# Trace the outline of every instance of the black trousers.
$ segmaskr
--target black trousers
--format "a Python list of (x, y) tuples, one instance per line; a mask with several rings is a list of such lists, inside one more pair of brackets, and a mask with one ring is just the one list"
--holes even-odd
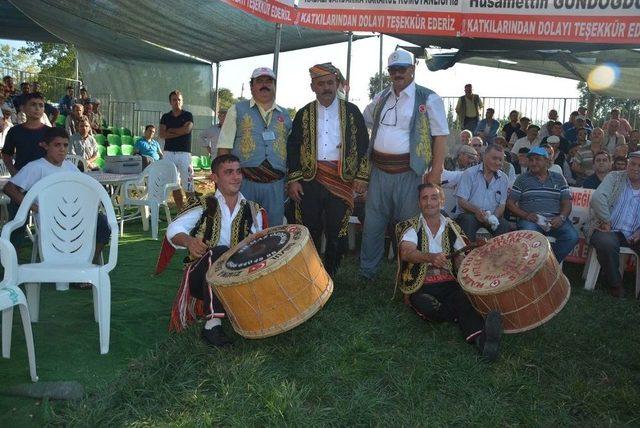
[(463, 124), (463, 129), (468, 130), (473, 134), (475, 132), (479, 119), (477, 116), (472, 118), (468, 117), (465, 117)]
[(619, 232), (602, 232), (597, 230), (593, 232), (589, 243), (595, 248), (598, 261), (600, 265), (607, 282), (607, 286), (612, 287), (617, 287), (622, 286), (622, 277), (619, 271), (619, 265), (620, 247), (623, 246), (629, 247), (640, 255), (640, 241), (633, 244), (628, 243), (623, 234)]
[(474, 309), (465, 293), (457, 282), (451, 281), (447, 282), (424, 285), (416, 292), (409, 296), (409, 300), (412, 306), (419, 314), (432, 321), (438, 321), (457, 322), (465, 338), (468, 339), (473, 335), (483, 330), (484, 326), (484, 321), (481, 315)]
[(302, 222), (309, 230), (319, 254), (321, 249), (321, 240), (324, 232), (326, 240), (326, 245), (323, 259), (324, 267), (332, 278), (339, 267), (340, 261), (348, 246), (347, 236), (339, 236), (348, 207), (344, 201), (331, 193), (321, 184), (317, 180), (303, 181), (302, 185), (304, 194), (300, 206)]
[(206, 274), (210, 266), (225, 252), (230, 248), (226, 246), (218, 246), (208, 250), (193, 266), (189, 274), (188, 284), (191, 295), (196, 298), (203, 301), (204, 314), (206, 319), (210, 318), (214, 314), (222, 314), (225, 312), (223, 307), (211, 289), (206, 280)]

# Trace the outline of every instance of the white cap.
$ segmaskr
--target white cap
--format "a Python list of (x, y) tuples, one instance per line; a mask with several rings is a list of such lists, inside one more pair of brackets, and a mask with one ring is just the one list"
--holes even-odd
[(389, 56), (388, 61), (388, 67), (395, 66), (414, 66), (414, 58), (413, 54), (407, 51), (402, 49), (398, 49)]
[(276, 77), (274, 73), (271, 68), (265, 67), (259, 67), (254, 70), (251, 76), (251, 79), (254, 79), (258, 77), (265, 76), (271, 77), (272, 79), (276, 80)]
[(559, 144), (560, 142), (560, 138), (557, 136), (549, 136), (546, 141), (547, 143), (552, 144)]

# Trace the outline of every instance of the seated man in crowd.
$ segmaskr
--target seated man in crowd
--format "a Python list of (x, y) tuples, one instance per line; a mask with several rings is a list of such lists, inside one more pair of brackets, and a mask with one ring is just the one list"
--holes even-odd
[(571, 168), (574, 173), (574, 176), (576, 180), (576, 185), (581, 186), (585, 179), (589, 176), (593, 175), (594, 171), (594, 158), (596, 154), (603, 150), (601, 140), (592, 140), (590, 145), (581, 147), (575, 157), (572, 159)]
[(139, 138), (134, 144), (134, 153), (139, 154), (145, 159), (145, 164), (162, 159), (163, 155), (162, 151), (158, 142), (154, 137), (156, 129), (154, 125), (150, 124), (146, 125), (143, 137)]
[(559, 148), (562, 153), (566, 153), (568, 151), (568, 147), (570, 143), (562, 134), (562, 123), (556, 120), (551, 126), (550, 134), (542, 139), (539, 134), (538, 139), (543, 143), (548, 142), (549, 138), (555, 137), (559, 140), (558, 145)]
[(624, 135), (619, 132), (620, 126), (620, 122), (616, 119), (611, 119), (607, 124), (603, 138), (604, 145), (603, 149), (608, 151), (612, 155), (614, 152), (616, 147), (626, 143)]
[(530, 150), (528, 147), (523, 147), (518, 150), (516, 158), (517, 162), (513, 163), (516, 175), (517, 176), (526, 172), (527, 172), (528, 168), (529, 161), (527, 156)]
[(482, 150), (485, 145), (481, 137), (477, 136), (474, 136), (470, 141), (469, 146), (473, 148), (475, 150), (478, 157), (481, 157), (482, 151)]
[(617, 131), (625, 138), (629, 136), (632, 129), (631, 125), (629, 123), (626, 119), (621, 117), (621, 112), (619, 108), (613, 108), (610, 113), (611, 119), (603, 124), (602, 128), (606, 130), (608, 129), (612, 121), (617, 121), (618, 123), (617, 127)]
[(616, 157), (614, 158), (613, 167), (612, 171), (623, 171), (627, 169), (628, 161), (627, 157)]
[(504, 154), (503, 147), (492, 143), (486, 148), (481, 164), (467, 169), (463, 174), (457, 188), (456, 194), (459, 214), (456, 220), (468, 238), (472, 241), (476, 241), (476, 234), (479, 228), (484, 228), (494, 235), (499, 235), (509, 231), (509, 224), (503, 216), (508, 193), (509, 183), (507, 175), (501, 170)]
[(70, 142), (69, 153), (81, 157), (87, 161), (87, 167), (90, 169), (94, 169), (98, 168), (95, 162), (99, 155), (97, 142), (90, 133), (91, 131), (89, 120), (86, 116), (82, 116), (78, 123), (78, 132), (74, 133), (70, 138)]
[(520, 128), (519, 119), (519, 112), (516, 110), (512, 110), (509, 114), (509, 122), (505, 124), (502, 128), (502, 135), (508, 143), (510, 140), (512, 135), (516, 130)]
[(59, 102), (59, 109), (61, 114), (67, 115), (67, 116), (71, 114), (73, 107), (76, 102), (74, 95), (74, 90), (73, 86), (68, 86), (66, 89), (66, 93)]
[(459, 138), (460, 144), (463, 146), (468, 145), (470, 141), (473, 136), (470, 130), (462, 130), (460, 133)]
[[(170, 330), (180, 331), (195, 321), (197, 315), (202, 315), (206, 320), (201, 335), (205, 342), (214, 346), (228, 346), (231, 342), (222, 330), (220, 317), (224, 317), (224, 309), (207, 282), (205, 276), (209, 266), (225, 252), (250, 234), (260, 231), (267, 225), (265, 211), (257, 204), (245, 199), (240, 190), (243, 177), (239, 159), (231, 154), (225, 154), (217, 157), (212, 163), (212, 178), (217, 188), (216, 193), (207, 195), (203, 201), (187, 207), (167, 228), (165, 241), (156, 270), (157, 274), (166, 268), (167, 258), (174, 252), (173, 248), (187, 249), (189, 253), (185, 261), (184, 277), (173, 305)], [(200, 300), (199, 305), (194, 305), (192, 299)]]
[[(552, 135), (552, 128), (554, 124), (558, 121), (558, 115), (557, 110), (551, 109), (548, 113), (548, 120), (542, 128), (539, 134), (539, 138), (543, 139), (548, 136)], [(562, 125), (562, 123), (559, 124)]]
[(530, 124), (526, 131), (526, 136), (517, 140), (513, 146), (511, 151), (517, 153), (519, 152), (520, 148), (525, 147), (531, 149), (531, 148), (539, 146), (540, 142), (538, 138), (539, 128), (536, 124)]
[(635, 152), (640, 150), (640, 130), (635, 129), (630, 132), (630, 135), (628, 141), (628, 145), (629, 153)]
[(583, 187), (589, 189), (597, 189), (600, 184), (604, 179), (606, 175), (610, 172), (611, 168), (611, 164), (610, 157), (609, 153), (605, 151), (600, 151), (595, 155), (594, 160), (594, 174), (591, 175), (584, 180)]
[(587, 230), (587, 237), (590, 244), (595, 248), (597, 256), (608, 285), (610, 294), (616, 297), (623, 297), (622, 277), (619, 270), (619, 262), (620, 246), (631, 247), (636, 253), (640, 254), (640, 152), (634, 152), (629, 155), (628, 165), (626, 171), (618, 171), (609, 173), (598, 188), (593, 193), (590, 200), (590, 220)]
[(451, 157), (447, 157), (445, 160), (445, 169), (451, 171), (463, 171), (472, 166), (478, 163), (479, 158), (477, 153), (475, 149), (468, 145), (464, 145), (459, 148), (457, 157), (455, 159)]
[(508, 151), (508, 147), (507, 140), (502, 136), (497, 136), (494, 140), (494, 144), (496, 144), (503, 148), (504, 154), (501, 170), (507, 175), (509, 183), (509, 187), (511, 187), (516, 178), (516, 174), (514, 165), (512, 165), (512, 152)]
[(508, 141), (512, 148), (517, 140), (523, 138), (527, 136), (527, 132), (526, 131), (532, 121), (527, 117), (522, 116), (519, 120), (519, 127), (515, 129), (511, 136), (511, 137)]
[(568, 121), (562, 124), (562, 131), (563, 135), (567, 135), (565, 134), (571, 130), (571, 129), (576, 127), (576, 119), (579, 115), (578, 111), (572, 111), (570, 115)]
[[(65, 160), (69, 147), (69, 137), (64, 129), (53, 127), (45, 130), (41, 146), (45, 152), (45, 157), (29, 162), (14, 175), (5, 186), (3, 190), (18, 207), (24, 198), (24, 194), (30, 190), (39, 180), (52, 174), (63, 172), (79, 172), (78, 168), (70, 162)], [(110, 230), (106, 216), (102, 213), (98, 213), (96, 244), (93, 263), (98, 264), (102, 248), (109, 242)], [(81, 284), (78, 288), (90, 288), (92, 285)], [(37, 207), (33, 210), (37, 212)]]
[(554, 161), (556, 154), (554, 147), (547, 143), (542, 143), (539, 147), (544, 148), (548, 155), (548, 171), (558, 173), (556, 174), (564, 175), (561, 167), (557, 164)]
[(578, 241), (578, 235), (569, 218), (572, 208), (572, 197), (571, 192), (563, 175), (548, 171), (548, 165), (549, 157), (547, 151), (541, 147), (532, 148), (528, 155), (529, 163), (527, 172), (520, 175), (512, 187), (507, 203), (507, 207), (511, 213), (519, 218), (517, 222), (518, 229), (536, 231), (555, 238), (551, 246), (558, 262), (562, 262), (567, 255), (572, 251)]
[(459, 254), (454, 261), (450, 256), (465, 245), (462, 233), (456, 223), (439, 213), (444, 204), (444, 192), (438, 185), (429, 183), (418, 186), (420, 214), (398, 224), (396, 229), (399, 246), (399, 266), (396, 284), (405, 295), (405, 300), (419, 315), (427, 320), (457, 322), (467, 342), (476, 346), (480, 354), (490, 362), (498, 358), (502, 330), (500, 313), (495, 311), (489, 313), (484, 321), (476, 311), (456, 280), (454, 262), (460, 263), (463, 257)]
[(494, 119), (495, 110), (492, 108), (487, 108), (485, 114), (485, 119), (480, 120), (475, 130), (475, 135), (480, 137), (488, 144), (492, 143), (497, 135), (498, 131), (500, 127), (500, 123)]
[(101, 115), (96, 114), (94, 111), (94, 105), (91, 99), (89, 103), (88, 101), (84, 106), (84, 114), (89, 120), (92, 132), (98, 134), (102, 133)]
[(78, 132), (78, 128), (80, 120), (84, 115), (84, 107), (81, 103), (77, 103), (73, 105), (71, 114), (66, 117), (65, 122), (65, 129), (70, 136)]

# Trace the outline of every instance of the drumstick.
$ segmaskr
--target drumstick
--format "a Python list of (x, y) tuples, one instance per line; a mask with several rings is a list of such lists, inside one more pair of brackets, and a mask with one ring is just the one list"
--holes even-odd
[(480, 239), (482, 240), (477, 240), (476, 242), (472, 243), (450, 253), (446, 256), (449, 260), (463, 253), (466, 253), (478, 247), (485, 245), (488, 241), (486, 240)]

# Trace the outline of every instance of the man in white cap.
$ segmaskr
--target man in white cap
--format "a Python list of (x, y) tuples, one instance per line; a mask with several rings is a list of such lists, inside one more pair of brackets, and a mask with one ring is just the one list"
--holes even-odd
[(449, 132), (443, 101), (436, 93), (414, 82), (415, 62), (412, 54), (400, 49), (389, 55), (388, 70), (392, 84), (376, 96), (364, 112), (365, 123), (372, 129), (368, 152), (371, 163), (371, 173), (366, 201), (361, 258), (360, 275), (366, 279), (372, 278), (376, 273), (383, 256), (385, 230), (389, 223), (399, 222), (415, 216), (420, 212), (415, 200), (415, 188), (424, 181), (439, 185), (444, 167), (446, 137)]
[(291, 120), (287, 110), (275, 103), (276, 85), (276, 76), (270, 68), (261, 67), (254, 70), (250, 78), (251, 99), (240, 101), (229, 109), (218, 140), (218, 155), (232, 153), (239, 158), (244, 178), (241, 189), (242, 194), (248, 199), (256, 202), (267, 210), (270, 226), (281, 225), (284, 217), (284, 193), (286, 169), (286, 145), (291, 126)]

